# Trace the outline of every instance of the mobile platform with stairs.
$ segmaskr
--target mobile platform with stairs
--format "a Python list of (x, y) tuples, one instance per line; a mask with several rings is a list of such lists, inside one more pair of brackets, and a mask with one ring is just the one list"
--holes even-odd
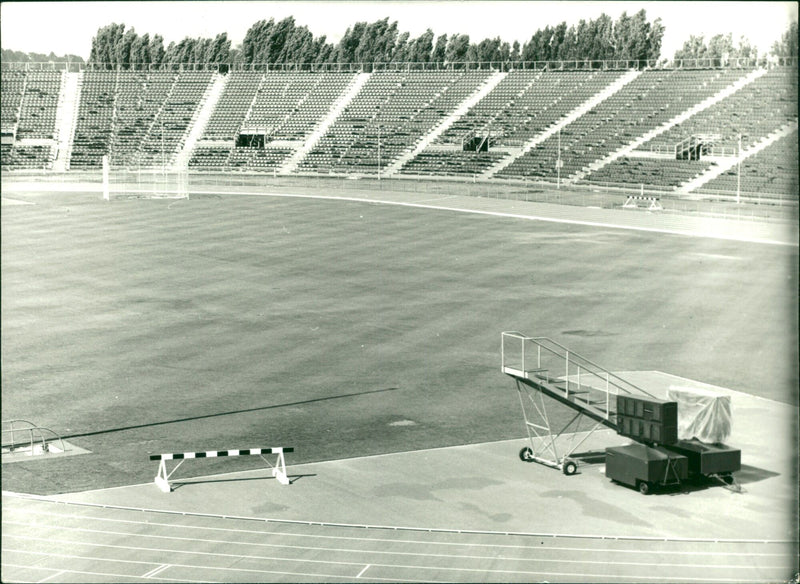
[[(632, 445), (606, 449), (606, 455), (623, 462), (606, 466), (607, 476), (624, 484), (633, 484), (646, 494), (651, 486), (677, 484), (692, 476), (716, 476), (728, 484), (732, 483), (732, 473), (740, 469), (740, 451), (722, 444), (710, 445), (693, 440), (678, 440), (678, 403), (666, 401), (589, 360), (557, 342), (545, 337), (530, 337), (518, 332), (503, 332), (501, 336), (501, 371), (515, 380), (530, 445), (520, 450), (520, 458), (527, 462), (537, 462), (560, 470), (568, 476), (577, 472), (579, 462), (572, 456), (598, 428), (605, 427), (634, 440)], [(548, 411), (546, 398), (554, 399), (575, 413), (559, 428)], [(578, 438), (580, 422), (586, 418), (590, 421), (589, 428)]]

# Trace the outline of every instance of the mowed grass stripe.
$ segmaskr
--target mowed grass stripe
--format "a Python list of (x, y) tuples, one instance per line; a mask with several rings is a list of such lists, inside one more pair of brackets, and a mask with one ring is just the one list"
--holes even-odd
[[(78, 441), (96, 454), (50, 465), (34, 478), (13, 468), (3, 478), (5, 489), (91, 488), (151, 480), (152, 471), (140, 462), (150, 452), (223, 448), (269, 429), (271, 439), (299, 446), (292, 461), (298, 462), (518, 437), (524, 432), (513, 383), (499, 373), (499, 331), (514, 330), (550, 336), (603, 365), (618, 369), (658, 369), (744, 391), (766, 391), (790, 401), (793, 375), (784, 349), (793, 332), (785, 313), (797, 295), (786, 279), (786, 268), (798, 259), (796, 251), (739, 243), (338, 201), (244, 197), (176, 202), (140, 200), (8, 207), (3, 214), (3, 415), (31, 419), (69, 435), (143, 426)], [(739, 263), (698, 257), (697, 253), (743, 257)], [(780, 381), (766, 388), (761, 381), (767, 374)], [(416, 425), (390, 426), (398, 419), (413, 420)], [(224, 469), (235, 470), (243, 463), (230, 461)]]

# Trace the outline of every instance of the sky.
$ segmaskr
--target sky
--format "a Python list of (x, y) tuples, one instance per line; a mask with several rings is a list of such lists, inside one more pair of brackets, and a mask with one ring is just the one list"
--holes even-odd
[(655, 2), (617, 1), (549, 1), (529, 0), (503, 1), (489, 0), (347, 1), (324, 0), (310, 1), (226, 1), (91, 2), (0, 2), (0, 38), (4, 49), (60, 55), (70, 53), (88, 59), (92, 38), (100, 27), (114, 22), (135, 28), (137, 33), (162, 34), (166, 44), (187, 37), (212, 37), (226, 31), (234, 46), (242, 41), (249, 27), (258, 20), (294, 16), (297, 24), (307, 26), (315, 36), (326, 35), (328, 42), (338, 42), (348, 27), (358, 21), (372, 22), (389, 16), (390, 22), (397, 21), (400, 32), (408, 31), (413, 39), (430, 27), (436, 35), (457, 33), (468, 34), (472, 43), (498, 36), (505, 41), (525, 43), (537, 29), (565, 21), (568, 25), (598, 17), (603, 11), (615, 20), (624, 11), (631, 15), (645, 8), (649, 21), (660, 17), (666, 29), (662, 44), (661, 58), (670, 58), (691, 35), (704, 35), (707, 39), (718, 33), (732, 33), (735, 41), (744, 36), (764, 54), (798, 16), (798, 4), (794, 2), (770, 2), (755, 0), (738, 2), (660, 1)]

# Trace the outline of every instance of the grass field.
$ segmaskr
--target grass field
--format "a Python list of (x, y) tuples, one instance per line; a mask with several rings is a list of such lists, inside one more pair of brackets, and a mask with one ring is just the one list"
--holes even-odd
[[(104, 203), (95, 195), (28, 196), (38, 204), (2, 207), (2, 418), (23, 418), (53, 429), (93, 454), (3, 466), (3, 489), (45, 494), (150, 481), (156, 471), (150, 453), (263, 446), (294, 446), (293, 463), (521, 437), (525, 432), (513, 382), (499, 372), (500, 331), (509, 330), (550, 337), (612, 370), (657, 370), (797, 404), (797, 248), (499, 218), (364, 203), (267, 197), (201, 196), (179, 201), (128, 199)], [(186, 475), (253, 467), (253, 460), (232, 460), (187, 466)]]

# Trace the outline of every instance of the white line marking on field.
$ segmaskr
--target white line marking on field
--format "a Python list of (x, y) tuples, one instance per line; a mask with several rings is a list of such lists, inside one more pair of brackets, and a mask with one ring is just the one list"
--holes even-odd
[(356, 578), (360, 578), (366, 571), (371, 565), (372, 564), (368, 564), (362, 569), (356, 577)]
[(151, 578), (170, 567), (172, 566), (169, 564), (163, 564), (159, 566), (148, 572), (141, 577), (145, 578)]
[(690, 255), (706, 258), (712, 259), (735, 260), (742, 260), (743, 258), (739, 256), (735, 256), (719, 254), (715, 254), (698, 252), (694, 252)]
[(65, 570), (61, 570), (44, 578), (38, 581), (39, 584), (47, 581), (53, 578), (55, 578), (59, 577), (65, 573)]
[(752, 243), (791, 246), (795, 247), (800, 246), (800, 242), (789, 242), (763, 238), (742, 236), (735, 232), (731, 233), (699, 232), (689, 229), (683, 230), (631, 225), (627, 225), (597, 221), (578, 220), (572, 219), (482, 210), (407, 202), (344, 196), (315, 195), (286, 193), (257, 193), (238, 191), (211, 193), (200, 192), (198, 194), (258, 196), (331, 200), (379, 204), (436, 210), (451, 211), (489, 216), (520, 219), (586, 226), (659, 233), (717, 239), (731, 240)]
[(1, 202), (2, 206), (23, 205), (35, 205), (35, 203), (6, 197), (2, 197)]
[(453, 198), (457, 195), (445, 195), (426, 199), (422, 199), (417, 202), (419, 203), (424, 202), (428, 202), (444, 200), (448, 200)]

